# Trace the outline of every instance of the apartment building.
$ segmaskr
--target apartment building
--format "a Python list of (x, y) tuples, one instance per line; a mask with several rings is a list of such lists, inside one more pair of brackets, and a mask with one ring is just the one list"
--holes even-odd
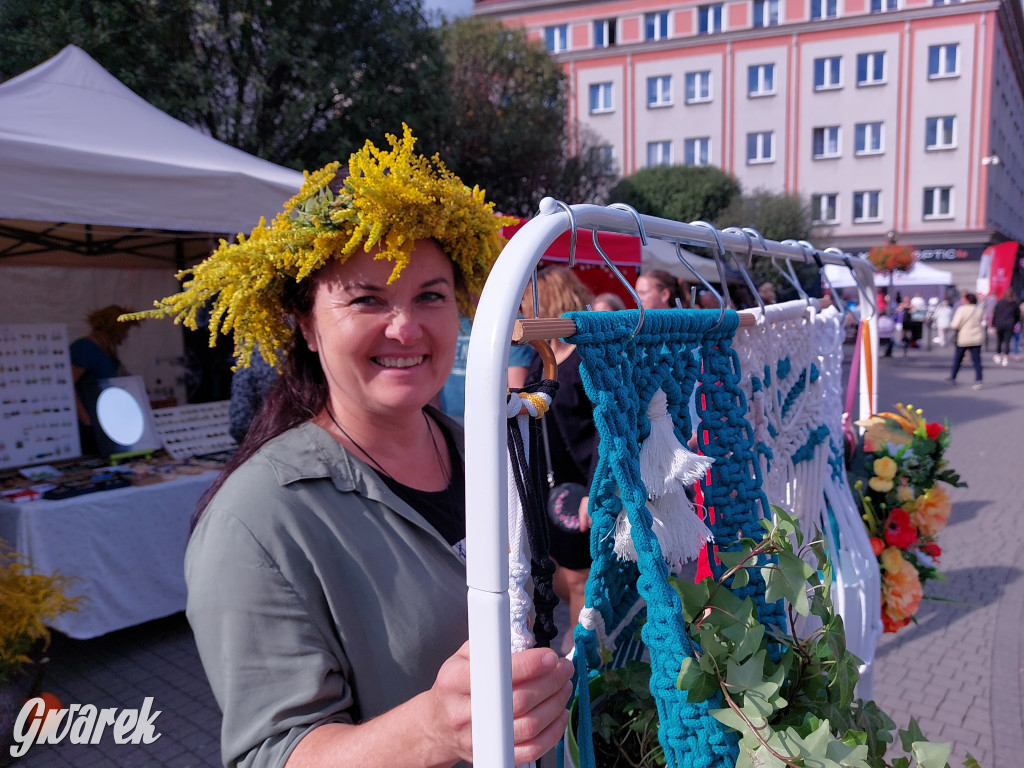
[(857, 255), (894, 237), (932, 264), (952, 270), (965, 287), (985, 246), (1006, 240), (1024, 241), (1024, 21), (1019, 0), (731, 0), (658, 4), (645, 0), (474, 0), (474, 14), (525, 27), (530, 36), (541, 39), (564, 66), (570, 83), (570, 119), (590, 127), (602, 139), (599, 151), (624, 175), (654, 164), (716, 165), (738, 178), (746, 189), (798, 192), (810, 198), (816, 219), (832, 229), (831, 243)]

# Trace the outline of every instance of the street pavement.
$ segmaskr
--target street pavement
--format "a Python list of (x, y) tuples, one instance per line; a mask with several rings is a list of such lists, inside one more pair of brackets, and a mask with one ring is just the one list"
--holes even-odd
[[(962, 369), (955, 387), (946, 384), (952, 351), (936, 348), (910, 350), (879, 361), (879, 410), (887, 410), (898, 401), (921, 407), (929, 420), (947, 420), (953, 432), (948, 458), (970, 487), (952, 490), (953, 510), (948, 526), (939, 537), (945, 581), (930, 583), (927, 593), (942, 600), (924, 601), (916, 624), (881, 639), (874, 664), (874, 697), (902, 727), (914, 716), (929, 739), (953, 742), (952, 767), (959, 768), (968, 752), (985, 768), (1007, 768), (1024, 764), (1024, 684), (1024, 523), (1021, 519), (1024, 477), (1020, 439), (1024, 429), (1024, 362), (1011, 362), (1007, 368), (993, 366), (991, 354), (985, 353), (984, 388), (972, 391), (973, 369)], [(200, 666), (188, 625), (181, 614), (86, 642), (56, 636), (45, 686), (64, 702), (91, 703), (99, 707), (141, 707), (143, 697), (152, 696), (160, 738), (150, 745), (116, 745), (108, 735), (96, 745), (37, 745), (18, 764), (24, 768), (154, 766), (218, 766), (220, 715)]]

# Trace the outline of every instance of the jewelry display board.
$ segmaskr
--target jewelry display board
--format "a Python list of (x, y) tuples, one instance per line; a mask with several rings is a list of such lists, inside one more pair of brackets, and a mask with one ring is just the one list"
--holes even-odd
[(0, 468), (16, 467), (81, 456), (67, 329), (63, 324), (0, 325)]
[(237, 444), (229, 432), (229, 400), (156, 409), (153, 413), (156, 428), (165, 449), (173, 458), (178, 459), (207, 455), (236, 448)]

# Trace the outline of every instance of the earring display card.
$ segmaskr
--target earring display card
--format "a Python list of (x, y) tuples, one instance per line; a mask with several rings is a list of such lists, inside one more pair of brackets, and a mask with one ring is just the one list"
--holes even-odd
[(78, 457), (81, 453), (66, 325), (61, 324), (24, 324), (20, 325), (0, 325), (0, 468), (16, 467)]
[(229, 433), (229, 416), (230, 400), (155, 409), (153, 413), (157, 431), (161, 438), (165, 449), (174, 459), (181, 459), (206, 455), (234, 449), (238, 445)]

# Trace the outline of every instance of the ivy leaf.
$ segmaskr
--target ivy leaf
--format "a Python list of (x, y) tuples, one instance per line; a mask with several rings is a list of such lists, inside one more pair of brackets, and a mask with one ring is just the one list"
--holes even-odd
[[(741, 733), (745, 733), (749, 731), (749, 727), (740, 715), (731, 708), (723, 708), (717, 709), (709, 710), (709, 714), (724, 725)], [(749, 712), (744, 708), (743, 713), (750, 721), (754, 728), (760, 729), (766, 725), (765, 720), (755, 712)]]
[(806, 592), (807, 581), (814, 571), (808, 564), (791, 552), (782, 551), (777, 554), (777, 565), (762, 567), (762, 573), (766, 585), (765, 602), (771, 603), (781, 599), (787, 600), (800, 615), (807, 616), (809, 612), (809, 602)]
[(923, 741), (916, 741), (912, 744), (911, 751), (911, 755), (917, 762), (919, 768), (945, 768), (951, 751), (951, 743), (943, 743), (939, 744)]
[(749, 710), (754, 710), (761, 718), (768, 718), (785, 702), (778, 695), (780, 686), (773, 681), (765, 678), (764, 667), (767, 653), (762, 649), (743, 664), (730, 661), (727, 669), (726, 682), (735, 700), (737, 692), (742, 694), (743, 710), (749, 717)]
[(749, 574), (746, 568), (739, 570), (734, 574), (730, 585), (732, 589), (739, 589), (745, 587), (749, 582)]
[(734, 624), (722, 630), (722, 635), (733, 643), (733, 656), (737, 661), (742, 661), (753, 655), (760, 648), (765, 631), (764, 626), (758, 623), (754, 627), (741, 624)]
[(776, 757), (766, 746), (761, 745), (754, 749), (741, 749), (736, 764), (735, 768), (785, 768), (785, 762)]
[(968, 751), (965, 755), (964, 768), (982, 768), (977, 760)]
[(686, 658), (682, 662), (676, 684), (677, 688), (686, 692), (688, 703), (699, 703), (705, 701), (714, 694), (720, 692), (718, 677), (714, 674), (703, 671), (700, 664), (692, 658)]
[(695, 583), (689, 581), (674, 578), (669, 580), (681, 599), (683, 617), (687, 623), (693, 622), (703, 611), (705, 606), (709, 599), (713, 582), (710, 577)]
[(916, 742), (925, 742), (926, 738), (920, 728), (916, 719), (912, 717), (906, 729), (899, 730), (898, 733), (901, 743), (902, 748), (905, 753), (911, 753), (912, 749), (912, 745)]

